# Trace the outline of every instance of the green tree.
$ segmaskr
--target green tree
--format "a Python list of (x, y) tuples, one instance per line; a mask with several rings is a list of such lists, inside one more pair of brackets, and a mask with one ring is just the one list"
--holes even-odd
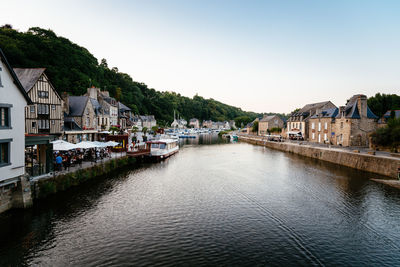
[(252, 132), (257, 132), (258, 134), (259, 123), (260, 122), (256, 121), (253, 123)]
[(400, 109), (400, 96), (395, 94), (384, 94), (378, 93), (374, 96), (369, 98), (367, 103), (372, 112), (379, 117), (381, 117), (389, 110), (391, 110)]
[(134, 81), (128, 74), (120, 72), (116, 66), (110, 69), (106, 59), (97, 60), (87, 49), (78, 45), (63, 37), (57, 35), (51, 30), (34, 27), (25, 32), (21, 32), (4, 25), (0, 30), (0, 46), (13, 67), (30, 68), (45, 67), (47, 74), (58, 93), (66, 92), (72, 95), (81, 95), (86, 93), (88, 87), (93, 86), (109, 91), (110, 95), (130, 107), (135, 114), (151, 114), (166, 125), (170, 125), (173, 120), (174, 110), (187, 120), (194, 117), (200, 120), (209, 120), (220, 121), (231, 120), (243, 116), (249, 117), (251, 121), (260, 114), (244, 111), (239, 108), (225, 104), (213, 99), (206, 99), (196, 94), (193, 98), (186, 97), (174, 92), (166, 91), (157, 91), (140, 82)]

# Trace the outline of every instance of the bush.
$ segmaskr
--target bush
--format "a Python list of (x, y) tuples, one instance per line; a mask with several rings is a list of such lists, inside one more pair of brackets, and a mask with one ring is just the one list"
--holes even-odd
[(377, 146), (382, 146), (395, 148), (399, 146), (400, 146), (400, 118), (396, 118), (398, 119), (389, 119), (388, 124), (386, 127), (377, 129), (371, 136), (372, 143)]

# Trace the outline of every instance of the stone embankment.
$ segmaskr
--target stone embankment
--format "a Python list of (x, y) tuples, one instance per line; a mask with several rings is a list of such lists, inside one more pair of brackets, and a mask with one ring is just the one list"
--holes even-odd
[(136, 162), (135, 158), (126, 156), (124, 157), (109, 160), (102, 163), (98, 163), (94, 165), (87, 168), (80, 169), (76, 171), (58, 175), (53, 177), (49, 177), (44, 179), (37, 180), (31, 183), (32, 195), (33, 200), (45, 198), (49, 195), (54, 194), (58, 192), (64, 191), (71, 187), (76, 186), (94, 178), (106, 175), (116, 171), (116, 170), (135, 163)]
[(238, 140), (254, 144), (263, 146), (274, 149), (292, 153), (308, 157), (313, 158), (340, 165), (386, 176), (396, 179), (398, 174), (398, 169), (400, 166), (400, 158), (357, 153), (334, 148), (315, 147), (310, 145), (303, 145), (299, 143), (278, 142), (266, 141), (262, 139), (262, 137), (240, 135)]
[(45, 198), (50, 195), (66, 190), (71, 187), (80, 185), (85, 182), (111, 173), (122, 168), (131, 166), (136, 162), (135, 158), (127, 156), (111, 159), (103, 162), (99, 162), (91, 166), (66, 173), (56, 173), (55, 175), (31, 181), (27, 177), (23, 177), (19, 182), (3, 190), (0, 194), (0, 213), (16, 208), (29, 208), (35, 200)]

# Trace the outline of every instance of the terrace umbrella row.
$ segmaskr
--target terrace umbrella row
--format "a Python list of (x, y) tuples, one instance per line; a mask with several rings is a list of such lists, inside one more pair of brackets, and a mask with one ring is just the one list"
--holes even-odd
[(60, 151), (66, 151), (76, 149), (83, 149), (98, 148), (113, 147), (119, 144), (119, 143), (113, 141), (103, 142), (94, 141), (94, 142), (87, 141), (83, 141), (79, 143), (75, 144), (73, 144), (63, 140), (57, 140), (52, 142), (53, 146), (53, 150)]

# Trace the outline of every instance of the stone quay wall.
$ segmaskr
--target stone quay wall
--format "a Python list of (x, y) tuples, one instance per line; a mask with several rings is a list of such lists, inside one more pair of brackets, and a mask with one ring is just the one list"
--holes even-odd
[(120, 168), (131, 166), (136, 162), (135, 158), (127, 156), (119, 158), (110, 160), (103, 163), (98, 163), (90, 167), (77, 170), (77, 171), (67, 173), (34, 181), (31, 185), (32, 196), (33, 200), (46, 198), (48, 196), (54, 194), (58, 192), (64, 191), (71, 187), (79, 185), (91, 179), (109, 174)]
[(255, 145), (259, 145), (274, 149), (296, 154), (329, 162), (352, 168), (390, 177), (397, 180), (397, 172), (400, 165), (400, 159), (397, 158), (380, 156), (344, 151), (339, 149), (315, 147), (307, 145), (301, 145), (296, 143), (278, 142), (266, 141), (256, 137), (239, 136), (239, 140), (250, 143)]
[(135, 164), (136, 160), (137, 159), (127, 156), (109, 160), (102, 163), (98, 163), (87, 168), (83, 168), (72, 172), (64, 173), (44, 178), (37, 180), (31, 181), (24, 175), (16, 182), (7, 186), (0, 187), (0, 213), (4, 212), (11, 209), (22, 208), (30, 208), (35, 200), (45, 198), (50, 195), (66, 190), (74, 186), (78, 186), (83, 183), (89, 180), (112, 173), (119, 169), (131, 167)]

